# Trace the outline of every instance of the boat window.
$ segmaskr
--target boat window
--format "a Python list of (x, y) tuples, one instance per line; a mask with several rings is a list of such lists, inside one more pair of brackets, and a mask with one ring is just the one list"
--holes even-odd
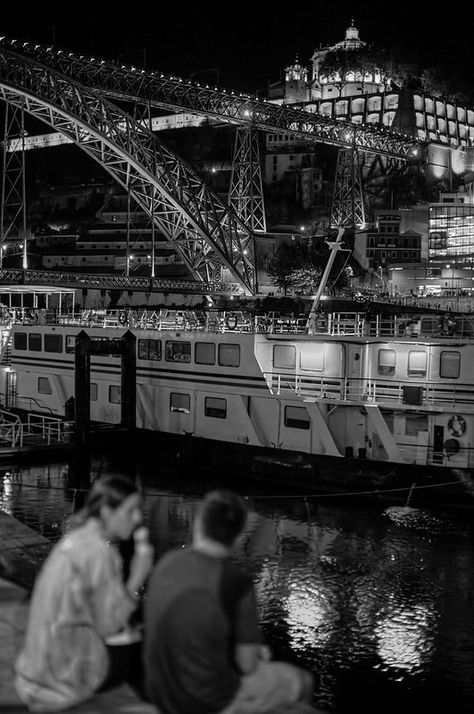
[(175, 393), (171, 392), (170, 395), (170, 411), (174, 412), (189, 413), (190, 411), (190, 395), (183, 393)]
[(15, 333), (14, 338), (14, 348), (17, 350), (26, 350), (27, 348), (27, 334), (25, 333)]
[(91, 381), (90, 386), (90, 400), (93, 401), (97, 401), (98, 399), (98, 387), (97, 383), (92, 383)]
[(304, 345), (300, 357), (300, 365), (301, 369), (317, 371), (324, 371), (324, 346), (313, 344), (311, 345)]
[(28, 347), (29, 351), (41, 351), (42, 347), (42, 343), (41, 334), (37, 333), (30, 333), (28, 336)]
[(219, 345), (218, 356), (218, 364), (221, 366), (239, 367), (240, 363), (240, 345), (236, 344), (228, 344), (224, 343)]
[(408, 355), (408, 371), (407, 369), (408, 376), (426, 376), (427, 362), (427, 353), (424, 351), (410, 351)]
[(442, 351), (440, 354), (440, 366), (439, 370), (441, 378), (458, 378), (460, 375), (460, 362), (461, 356), (459, 352), (455, 351)]
[(74, 354), (75, 352), (75, 342), (76, 336), (74, 335), (66, 335), (66, 353), (70, 354)]
[(425, 414), (418, 414), (415, 412), (408, 412), (405, 416), (405, 432), (406, 436), (418, 436), (419, 432), (423, 432), (428, 431), (428, 416)]
[(38, 380), (38, 393), (43, 394), (52, 394), (52, 391), (50, 383), (48, 378), (44, 377), (39, 377)]
[(215, 365), (215, 344), (206, 342), (196, 342), (195, 347), (195, 363), (200, 364), (211, 365)]
[(296, 351), (294, 346), (290, 345), (274, 345), (273, 350), (273, 366), (276, 368), (289, 368), (294, 369), (296, 364)]
[(50, 352), (61, 353), (63, 348), (63, 342), (62, 335), (58, 334), (44, 334), (44, 351)]
[(191, 361), (191, 343), (189, 342), (173, 341), (167, 340), (165, 344), (165, 357), (167, 361), (185, 362), (188, 363)]
[(378, 374), (383, 375), (395, 375), (396, 359), (396, 354), (394, 350), (386, 349), (379, 349), (378, 354)]
[(117, 385), (110, 385), (109, 388), (109, 402), (118, 404), (121, 403), (121, 386)]
[(146, 359), (150, 360), (157, 361), (161, 360), (161, 340), (151, 339), (138, 339), (138, 359)]
[(286, 427), (310, 430), (310, 419), (306, 408), (300, 407), (286, 406), (284, 412), (284, 423)]
[(205, 401), (204, 410), (205, 416), (210, 417), (216, 418), (225, 419), (227, 415), (227, 401), (221, 398), (207, 397), (206, 396)]

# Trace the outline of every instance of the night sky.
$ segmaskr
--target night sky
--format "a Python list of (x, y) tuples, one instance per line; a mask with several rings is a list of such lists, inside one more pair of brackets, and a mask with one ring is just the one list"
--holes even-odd
[(50, 0), (44, 4), (38, 2), (31, 8), (29, 4), (17, 3), (2, 8), (0, 30), (4, 35), (46, 43), (54, 42), (57, 48), (69, 49), (110, 59), (117, 59), (122, 55), (124, 62), (146, 66), (187, 77), (194, 73), (197, 81), (215, 84), (218, 78), (220, 86), (253, 92), (264, 91), (269, 81), (279, 81), (282, 71), (298, 54), (301, 63), (307, 65), (315, 48), (333, 44), (344, 38), (345, 29), (353, 18), (363, 40), (387, 49), (399, 48), (418, 51), (427, 65), (453, 66), (474, 82), (472, 43), (474, 20), (474, 3), (463, 3), (462, 10), (439, 9), (439, 3), (398, 1), (393, 3), (365, 2), (353, 3), (343, 0), (330, 0), (326, 2), (240, 2), (180, 2), (165, 0), (131, 2), (128, 14), (123, 9), (123, 3)]

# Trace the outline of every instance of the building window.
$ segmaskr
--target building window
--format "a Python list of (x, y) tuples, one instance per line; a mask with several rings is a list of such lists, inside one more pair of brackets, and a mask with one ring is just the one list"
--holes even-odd
[(171, 341), (167, 340), (165, 344), (165, 357), (166, 361), (172, 361), (188, 363), (191, 361), (191, 342)]
[(219, 345), (218, 352), (218, 363), (220, 366), (239, 367), (240, 363), (240, 345), (234, 344), (226, 344), (224, 343)]
[(38, 393), (43, 394), (52, 394), (52, 391), (50, 383), (48, 378), (43, 377), (39, 377), (38, 380)]
[(459, 378), (460, 374), (460, 362), (461, 356), (459, 352), (449, 351), (442, 351), (440, 355), (440, 378)]
[(27, 334), (25, 333), (15, 333), (14, 338), (14, 348), (17, 350), (26, 350), (27, 348)]
[(190, 413), (190, 395), (181, 393), (170, 393), (170, 411), (173, 412), (186, 413)]
[(299, 429), (310, 430), (310, 419), (307, 410), (303, 407), (286, 406), (284, 412), (284, 423), (286, 427)]
[(111, 403), (120, 404), (121, 402), (121, 386), (115, 385), (110, 385), (109, 388), (109, 402)]
[(378, 352), (378, 374), (383, 375), (395, 375), (396, 359), (396, 354), (394, 350), (386, 349), (380, 349)]
[(143, 359), (157, 361), (161, 360), (161, 341), (153, 339), (138, 339), (138, 358)]
[(215, 363), (215, 344), (206, 342), (196, 342), (195, 347), (195, 364), (214, 365)]
[(50, 334), (44, 334), (44, 351), (50, 352), (61, 353), (63, 349), (63, 344), (62, 335)]
[(273, 348), (273, 366), (276, 368), (283, 368), (294, 369), (296, 362), (296, 351), (294, 346), (290, 345), (275, 345)]
[(227, 401), (221, 398), (207, 397), (206, 396), (205, 401), (204, 410), (205, 416), (209, 417), (222, 419), (226, 419), (227, 411)]
[(413, 376), (422, 377), (426, 376), (427, 362), (427, 353), (423, 351), (410, 351), (408, 355), (408, 371), (407, 369), (408, 376)]
[(30, 333), (28, 336), (28, 347), (29, 351), (41, 351), (42, 347), (42, 341), (41, 334), (35, 333)]

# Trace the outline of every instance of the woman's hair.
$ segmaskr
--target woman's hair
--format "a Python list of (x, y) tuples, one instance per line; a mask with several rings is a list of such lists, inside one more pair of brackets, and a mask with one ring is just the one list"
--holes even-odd
[(93, 517), (100, 518), (101, 507), (107, 506), (114, 510), (121, 505), (129, 496), (137, 492), (137, 487), (133, 481), (123, 476), (117, 475), (106, 475), (98, 478), (94, 481), (85, 499), (84, 506), (75, 514), (71, 518), (68, 525), (70, 527), (77, 527), (85, 522), (88, 518)]

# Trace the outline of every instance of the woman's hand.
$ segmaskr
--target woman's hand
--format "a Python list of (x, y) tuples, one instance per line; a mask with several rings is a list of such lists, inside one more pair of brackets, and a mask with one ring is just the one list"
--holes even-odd
[(133, 535), (135, 546), (135, 551), (130, 563), (130, 571), (127, 583), (127, 589), (134, 595), (141, 588), (151, 571), (153, 564), (154, 550), (148, 539), (148, 528), (142, 527), (136, 530)]

